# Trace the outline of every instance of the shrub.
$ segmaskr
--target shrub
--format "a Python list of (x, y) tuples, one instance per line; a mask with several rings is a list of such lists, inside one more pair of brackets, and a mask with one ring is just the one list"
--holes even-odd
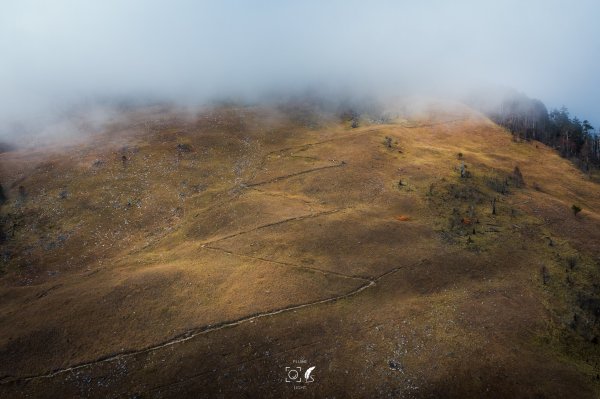
[(461, 178), (469, 178), (472, 176), (471, 172), (467, 170), (467, 164), (466, 166), (464, 162), (461, 162), (461, 164), (459, 168)]
[(508, 193), (508, 187), (505, 180), (503, 180), (497, 177), (486, 177), (485, 180), (486, 185), (490, 188), (498, 193), (502, 194), (504, 195)]
[(21, 200), (25, 200), (27, 196), (27, 192), (24, 186), (20, 185), (18, 188), (18, 193), (20, 201)]
[(525, 182), (522, 174), (518, 166), (515, 166), (512, 177), (515, 185), (517, 187), (523, 187), (525, 184)]
[(392, 148), (392, 138), (387, 136), (385, 138), (385, 144), (387, 148)]
[(179, 143), (176, 148), (179, 153), (188, 153), (193, 151), (193, 150), (192, 146), (186, 143)]
[(544, 285), (547, 285), (549, 281), (550, 277), (547, 267), (543, 265), (541, 269), (541, 271), (542, 281)]
[(578, 213), (581, 212), (582, 208), (574, 204), (573, 204), (571, 208), (575, 216), (577, 216)]

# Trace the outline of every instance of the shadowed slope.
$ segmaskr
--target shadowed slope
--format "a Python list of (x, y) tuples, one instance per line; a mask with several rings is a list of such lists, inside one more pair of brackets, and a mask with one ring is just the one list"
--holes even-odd
[[(3, 358), (0, 389), (4, 396), (70, 396), (229, 397), (239, 395), (280, 397), (293, 392), (282, 371), (296, 359), (305, 358), (315, 366), (315, 381), (304, 393), (313, 396), (401, 397), (530, 396), (560, 397), (575, 391), (579, 397), (592, 397), (599, 387), (593, 382), (598, 366), (590, 301), (577, 304), (577, 297), (594, 298), (592, 268), (598, 254), (600, 189), (542, 144), (512, 142), (508, 133), (468, 109), (457, 115), (435, 114), (422, 119), (353, 129), (330, 119), (318, 129), (308, 129), (272, 110), (223, 108), (194, 118), (171, 117), (169, 113), (149, 127), (115, 126), (120, 141), (118, 147), (98, 136), (95, 146), (81, 143), (68, 153), (0, 153), (11, 201), (1, 209), (8, 240), (2, 245), (7, 257), (2, 278), (0, 320), (0, 349)], [(567, 327), (574, 308), (590, 324)], [(576, 218), (569, 214), (570, 203), (582, 203), (584, 211)], [(526, 183), (519, 186), (510, 178), (518, 165)], [(578, 266), (563, 272), (565, 259), (576, 254)], [(18, 185), (24, 186), (28, 195), (18, 199)], [(460, 178), (462, 162), (470, 177)], [(540, 278), (542, 265), (551, 279)], [(508, 186), (499, 193), (496, 181)]]

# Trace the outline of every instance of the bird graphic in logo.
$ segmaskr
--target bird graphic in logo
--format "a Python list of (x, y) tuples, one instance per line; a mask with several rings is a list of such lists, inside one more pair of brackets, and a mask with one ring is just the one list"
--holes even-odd
[(305, 379), (305, 383), (312, 382), (314, 382), (314, 378), (311, 375), (312, 371), (314, 370), (316, 366), (311, 366), (313, 367), (308, 368), (305, 373), (304, 375)]

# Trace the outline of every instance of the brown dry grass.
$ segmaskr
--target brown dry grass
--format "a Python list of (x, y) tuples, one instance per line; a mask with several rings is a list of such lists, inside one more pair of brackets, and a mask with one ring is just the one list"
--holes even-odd
[[(509, 133), (467, 109), (458, 116), (435, 113), (425, 119), (353, 129), (330, 121), (310, 130), (273, 110), (221, 108), (189, 119), (166, 112), (149, 124), (143, 111), (88, 142), (50, 151), (2, 153), (2, 181), (12, 200), (1, 209), (7, 239), (0, 291), (1, 396), (98, 397), (139, 394), (150, 397), (229, 397), (241, 395), (279, 397), (295, 393), (283, 380), (284, 366), (301, 357), (316, 365), (316, 381), (304, 393), (310, 396), (395, 397), (593, 397), (597, 394), (598, 350), (590, 341), (595, 330), (568, 327), (573, 311), (584, 316), (576, 297), (593, 293), (595, 263), (600, 255), (600, 187), (540, 143), (513, 143)], [(486, 185), (486, 179), (509, 176), (518, 165), (527, 185), (502, 195)], [(565, 259), (576, 254), (580, 260), (576, 269), (565, 272)], [(460, 179), (458, 152), (473, 177)], [(15, 201), (19, 184), (29, 193), (22, 205)], [(539, 275), (542, 264), (550, 272), (550, 283), (544, 286)], [(306, 307), (257, 318), (252, 317), (312, 302)], [(576, 218), (569, 209), (575, 202), (585, 210)], [(204, 329), (230, 322), (231, 326), (204, 333)], [(490, 201), (497, 197), (497, 215), (492, 215)], [(401, 370), (391, 370), (388, 362), (401, 363)], [(385, 137), (393, 137), (393, 148), (386, 148)], [(185, 151), (177, 151), (177, 144), (188, 144)], [(72, 371), (60, 371), (79, 364), (85, 365)]]

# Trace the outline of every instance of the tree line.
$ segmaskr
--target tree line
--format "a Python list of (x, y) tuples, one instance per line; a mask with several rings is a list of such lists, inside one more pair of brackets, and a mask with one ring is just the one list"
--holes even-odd
[(572, 116), (567, 108), (563, 106), (559, 109), (555, 109), (549, 112), (542, 101), (529, 98), (522, 94), (513, 94), (506, 97), (494, 106), (483, 110), (493, 121), (511, 131), (515, 139), (536, 140), (554, 148), (564, 157), (571, 159), (584, 171), (588, 171), (593, 167), (600, 167), (600, 134), (593, 127), (588, 120), (581, 121), (577, 116)]

